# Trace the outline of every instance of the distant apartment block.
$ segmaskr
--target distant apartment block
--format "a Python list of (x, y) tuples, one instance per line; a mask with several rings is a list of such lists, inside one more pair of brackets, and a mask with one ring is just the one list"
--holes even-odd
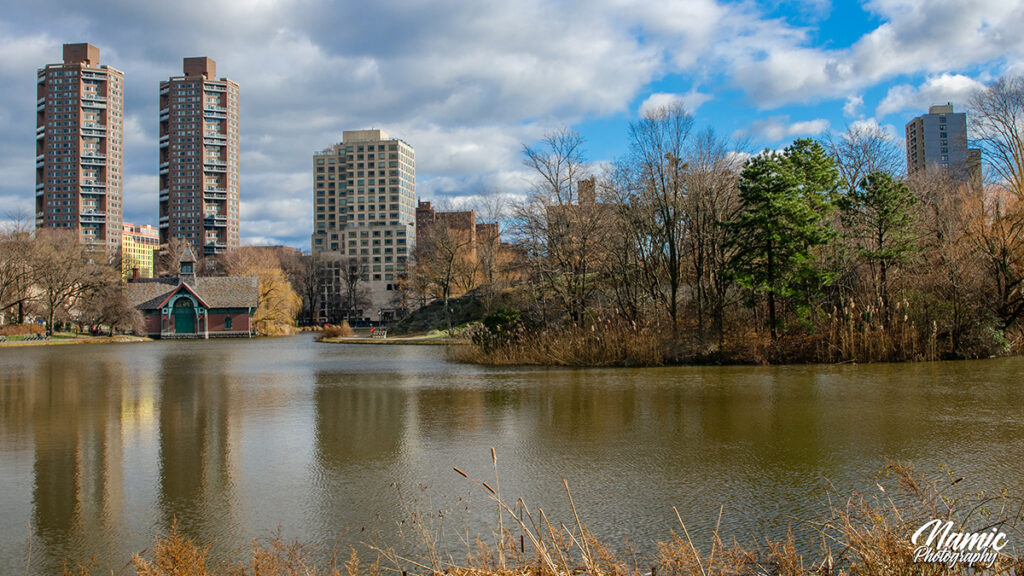
[(160, 244), (166, 245), (171, 238), (182, 238), (194, 247), (199, 257), (217, 255), (239, 246), (239, 86), (227, 78), (216, 79), (216, 62), (209, 57), (184, 58), (184, 75), (160, 82), (159, 207)]
[(120, 245), (122, 217), (123, 163), (123, 114), (124, 76), (121, 71), (100, 64), (100, 50), (96, 47), (85, 43), (63, 45), (63, 63), (48, 65), (37, 72), (36, 197), (35, 224), (37, 228), (67, 229), (75, 232), (81, 242), (113, 254)]
[(975, 187), (981, 187), (981, 150), (968, 148), (968, 138), (966, 113), (955, 113), (952, 104), (930, 106), (928, 114), (917, 117), (906, 124), (906, 146), (908, 175), (929, 169), (943, 169), (958, 179)]
[(477, 249), (481, 244), (490, 243), (501, 244), (500, 232), (498, 223), (478, 223), (475, 210), (463, 211), (437, 211), (429, 201), (418, 201), (416, 213), (416, 229), (417, 245), (427, 244), (430, 235), (437, 226), (442, 226), (448, 230), (458, 232), (469, 244), (469, 252), (475, 256)]
[(121, 238), (122, 279), (126, 280), (130, 278), (138, 279), (143, 278), (153, 278), (155, 274), (155, 261), (154, 257), (160, 246), (159, 231), (156, 227), (145, 225), (137, 225), (129, 223), (123, 223)]
[(415, 157), (413, 148), (400, 139), (391, 138), (381, 130), (343, 131), (341, 142), (313, 155), (314, 230), (311, 241), (313, 254), (322, 254), (332, 271), (324, 289), (328, 296), (339, 294), (346, 289), (346, 277), (355, 277), (368, 292), (369, 298), (364, 307), (355, 312), (357, 319), (376, 321), (389, 318), (394, 312), (394, 298), (397, 285), (405, 276), (407, 262), (416, 242)]

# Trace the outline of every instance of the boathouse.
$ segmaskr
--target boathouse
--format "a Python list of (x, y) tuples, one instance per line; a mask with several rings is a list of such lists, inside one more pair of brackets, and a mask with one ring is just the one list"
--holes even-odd
[(252, 337), (255, 333), (252, 324), (252, 318), (258, 304), (258, 279), (254, 277), (195, 277), (196, 259), (191, 248), (187, 248), (181, 259), (179, 277), (144, 279), (133, 277), (126, 287), (129, 303), (143, 314), (147, 335), (156, 338)]

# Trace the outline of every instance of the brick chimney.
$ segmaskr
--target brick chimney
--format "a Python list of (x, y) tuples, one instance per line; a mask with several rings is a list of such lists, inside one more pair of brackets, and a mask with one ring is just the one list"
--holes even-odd
[(578, 203), (580, 206), (589, 205), (593, 205), (596, 201), (596, 179), (592, 177), (588, 179), (579, 181), (577, 185)]

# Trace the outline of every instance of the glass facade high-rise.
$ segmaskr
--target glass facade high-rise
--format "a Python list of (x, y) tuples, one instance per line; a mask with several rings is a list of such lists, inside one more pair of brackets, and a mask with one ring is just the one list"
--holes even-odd
[(341, 142), (313, 155), (313, 195), (314, 202), (312, 251), (323, 255), (332, 272), (324, 289), (328, 296), (340, 294), (353, 279), (367, 290), (368, 296), (357, 315), (361, 319), (378, 320), (387, 318), (394, 306), (393, 298), (398, 284), (404, 277), (409, 256), (415, 245), (415, 156), (413, 148), (400, 139), (391, 138), (381, 130), (343, 131)]
[(122, 228), (124, 74), (120, 71), (100, 64), (100, 52), (97, 47), (84, 43), (63, 45), (63, 63), (48, 65), (37, 72), (36, 197), (35, 224), (37, 228), (65, 229), (75, 231), (80, 241), (112, 255), (119, 247)]
[(184, 58), (184, 74), (160, 83), (159, 216), (160, 242), (165, 246), (171, 238), (182, 238), (191, 244), (199, 256), (210, 256), (220, 254), (239, 246), (239, 86), (227, 78), (216, 79), (216, 64), (210, 57)]

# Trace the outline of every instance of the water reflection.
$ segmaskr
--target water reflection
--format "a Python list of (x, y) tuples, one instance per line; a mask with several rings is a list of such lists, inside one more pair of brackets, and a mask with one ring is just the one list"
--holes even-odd
[(372, 533), (392, 534), (405, 516), (398, 493), (427, 509), (451, 509), (457, 528), (489, 533), (492, 511), (481, 492), (451, 470), (456, 465), (480, 480), (492, 478), (489, 448), (498, 450), (502, 491), (565, 521), (569, 519), (562, 478), (569, 480), (576, 503), (589, 527), (614, 545), (627, 538), (642, 545), (666, 536), (675, 523), (672, 507), (678, 507), (694, 533), (708, 534), (724, 505), (723, 530), (741, 540), (780, 530), (822, 511), (824, 478), (843, 492), (874, 489), (874, 475), (886, 457), (909, 460), (934, 473), (944, 465), (968, 477), (968, 488), (1024, 490), (1020, 442), (1024, 435), (1024, 392), (1017, 383), (1024, 359), (919, 365), (680, 368), (644, 370), (490, 370), (447, 364), (440, 350), (426, 347), (323, 346), (302, 337), (276, 340), (190, 342), (0, 350), (0, 573), (22, 573), (30, 540), (34, 574), (55, 574), (65, 558), (82, 563), (97, 554), (100, 573), (115, 571), (175, 520), (185, 533), (213, 547), (215, 558), (233, 558), (244, 552), (250, 539), (281, 526), (287, 536), (326, 546), (372, 541)]
[[(115, 363), (99, 362), (86, 366), (70, 366), (56, 358), (43, 356), (34, 383), (24, 388), (24, 397), (31, 407), (30, 418), (34, 449), (32, 503), (33, 507), (32, 524), (36, 538), (49, 553), (43, 557), (47, 571), (57, 572), (60, 558), (88, 558), (91, 554), (110, 555), (116, 551), (120, 532), (120, 520), (124, 512), (124, 480), (121, 467), (123, 446), (120, 431), (121, 389), (117, 384), (123, 376)], [(92, 406), (92, 410), (81, 410), (82, 406)]]
[(167, 354), (163, 357), (159, 382), (159, 479), (162, 528), (166, 531), (176, 519), (183, 533), (202, 542), (216, 542), (232, 524), (233, 477), (234, 472), (231, 460), (229, 415), (233, 405), (233, 389), (226, 382), (223, 364), (200, 349), (195, 348)]

